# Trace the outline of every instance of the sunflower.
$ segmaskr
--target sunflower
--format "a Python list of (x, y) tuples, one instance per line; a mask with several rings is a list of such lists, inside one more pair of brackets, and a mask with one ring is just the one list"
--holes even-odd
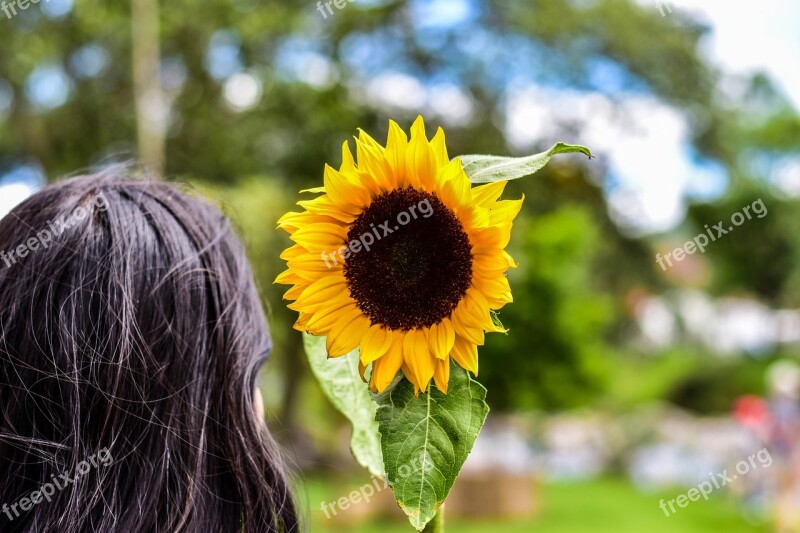
[(525, 199), (498, 201), (506, 185), (504, 180), (472, 188), (460, 159), (450, 160), (441, 127), (429, 142), (421, 116), (412, 125), (410, 137), (392, 120), (385, 148), (362, 130), (356, 140), (357, 165), (346, 141), (343, 146), (340, 170), (325, 165), (324, 187), (303, 191), (320, 195), (314, 199), (297, 202), (305, 211), (288, 213), (279, 220), (279, 227), (287, 231), (295, 244), (281, 254), (289, 267), (275, 282), (294, 286), (283, 296), (300, 315), (294, 328), (319, 336), (326, 336), (328, 357), (339, 357), (360, 346), (360, 373), (372, 364), (370, 388), (380, 393), (387, 388), (400, 370), (418, 391), (427, 391), (431, 378), (442, 392), (447, 392), (451, 358), (475, 375), (478, 371), (477, 345), (484, 345), (485, 332), (506, 332), (495, 320), (493, 312), (513, 300), (505, 271), (517, 266), (506, 250), (514, 220)]

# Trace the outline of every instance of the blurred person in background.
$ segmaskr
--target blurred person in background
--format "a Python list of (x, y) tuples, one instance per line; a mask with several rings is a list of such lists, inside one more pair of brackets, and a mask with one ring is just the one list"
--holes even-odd
[(800, 405), (798, 399), (800, 395), (800, 369), (797, 364), (791, 361), (778, 361), (767, 370), (767, 382), (770, 393), (770, 423), (769, 446), (777, 463), (773, 471), (776, 482), (776, 530), (780, 533), (794, 533), (800, 531)]

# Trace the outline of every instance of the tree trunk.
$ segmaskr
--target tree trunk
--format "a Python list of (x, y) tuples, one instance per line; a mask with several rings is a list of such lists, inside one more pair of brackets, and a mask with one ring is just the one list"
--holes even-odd
[(136, 111), (138, 155), (142, 164), (159, 175), (163, 173), (165, 162), (165, 145), (168, 110), (162, 91), (159, 74), (160, 60), (159, 25), (159, 7), (158, 0), (132, 0), (132, 51), (133, 85)]

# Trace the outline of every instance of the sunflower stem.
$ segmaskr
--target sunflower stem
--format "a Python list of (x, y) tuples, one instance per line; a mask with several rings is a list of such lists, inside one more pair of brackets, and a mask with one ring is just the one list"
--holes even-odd
[(431, 521), (427, 524), (422, 533), (444, 533), (445, 529), (444, 526), (445, 522), (444, 517), (444, 505), (442, 505), (439, 510)]

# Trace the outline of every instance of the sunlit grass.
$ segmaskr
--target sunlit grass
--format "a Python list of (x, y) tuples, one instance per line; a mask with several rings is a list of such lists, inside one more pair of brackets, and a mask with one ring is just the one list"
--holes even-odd
[[(692, 533), (706, 533), (710, 531), (724, 531), (728, 533), (765, 533), (770, 530), (766, 524), (756, 525), (748, 523), (741, 515), (736, 501), (726, 493), (713, 494), (710, 500), (694, 502), (671, 517), (666, 517), (658, 506), (661, 498), (674, 498), (680, 491), (670, 491), (654, 494), (639, 493), (628, 481), (608, 478), (578, 483), (544, 485), (541, 490), (542, 500), (540, 510), (534, 518), (520, 521), (504, 520), (462, 520), (449, 516), (446, 529), (448, 533), (586, 533), (640, 533), (646, 531)], [(376, 521), (339, 523), (326, 519), (320, 508), (320, 503), (343, 495), (363, 484), (363, 480), (355, 480), (351, 483), (333, 483), (315, 479), (308, 481), (306, 486), (310, 518), (310, 530), (316, 533), (349, 532), (356, 533), (406, 533), (413, 531), (407, 523), (388, 521)]]

